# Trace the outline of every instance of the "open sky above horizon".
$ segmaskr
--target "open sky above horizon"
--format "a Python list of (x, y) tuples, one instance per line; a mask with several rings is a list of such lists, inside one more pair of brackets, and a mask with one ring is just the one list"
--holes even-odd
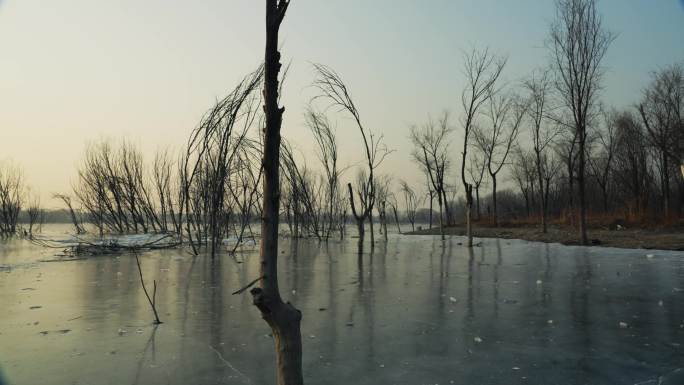
[[(199, 1), (161, 0), (104, 2), (87, 0), (40, 1), (36, 0), (0, 0), (0, 160), (10, 159), (23, 167), (27, 182), (50, 208), (58, 205), (49, 198), (53, 192), (70, 192), (86, 143), (105, 138), (128, 138), (150, 155), (158, 148), (180, 148), (207, 108), (233, 88), (243, 76), (257, 67), (263, 56), (264, 26), (264, 1), (246, 0), (211, 0)], [(313, 80), (312, 61), (333, 67), (348, 85), (367, 126), (385, 135), (388, 146), (394, 150), (380, 171), (417, 184), (423, 179), (410, 158), (409, 128), (446, 109), (458, 118), (463, 81), (461, 51), (486, 47), (510, 58), (503, 77), (512, 85), (549, 61), (545, 43), (554, 14), (553, 0), (502, 1), (498, 0), (351, 0), (345, 1), (293, 0), (280, 33), (284, 60), (291, 63), (282, 101), (286, 108), (282, 133), (313, 165), (312, 137), (303, 123), (303, 112), (314, 91), (309, 86)], [(649, 79), (649, 72), (684, 59), (684, 0), (603, 0), (598, 3), (606, 28), (618, 34), (605, 60), (606, 72), (602, 102), (621, 109), (636, 103)], [(346, 115), (331, 114), (337, 124), (344, 164), (353, 164), (363, 159), (358, 149), (359, 133)], [(460, 131), (457, 126), (452, 161), (460, 160), (458, 147)]]

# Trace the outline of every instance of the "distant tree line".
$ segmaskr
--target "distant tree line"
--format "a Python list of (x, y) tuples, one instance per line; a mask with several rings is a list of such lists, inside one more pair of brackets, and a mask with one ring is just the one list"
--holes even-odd
[[(507, 58), (486, 49), (463, 52), (462, 71), (465, 80), (456, 114), (444, 112), (410, 128), (411, 155), (425, 181), (417, 185), (380, 173), (382, 163), (391, 153), (378, 130), (367, 125), (349, 87), (333, 68), (314, 63), (313, 97), (305, 111), (304, 121), (314, 140), (315, 163), (310, 163), (296, 146), (284, 139), (280, 143), (280, 214), (290, 235), (325, 240), (345, 237), (347, 223), (354, 223), (362, 243), (368, 226), (372, 245), (377, 233), (387, 235), (388, 223), (394, 221), (399, 231), (416, 229), (417, 224), (443, 228), (465, 222), (471, 244), (473, 223), (485, 221), (496, 226), (512, 220), (536, 221), (544, 233), (552, 220), (577, 225), (580, 241), (587, 243), (587, 216), (623, 221), (671, 223), (681, 217), (684, 206), (684, 179), (681, 172), (684, 159), (684, 64), (676, 63), (657, 70), (633, 106), (621, 109), (609, 108), (601, 102), (603, 59), (615, 36), (604, 28), (594, 0), (559, 0), (547, 43), (550, 63), (518, 81), (504, 81)], [(159, 150), (150, 161), (132, 142), (105, 140), (87, 145), (72, 193), (54, 195), (62, 201), (77, 232), (84, 232), (88, 223), (99, 233), (173, 233), (197, 254), (202, 247), (216, 255), (226, 238), (232, 238), (228, 252), (255, 240), (254, 222), (262, 218), (263, 134), (265, 119), (261, 89), (264, 73), (263, 65), (250, 74), (205, 114), (180, 151)], [(36, 197), (31, 197), (18, 167), (6, 162), (0, 166), (0, 234), (16, 233), (19, 218), (26, 218), (30, 229), (45, 216)], [(358, 134), (358, 150), (364, 157), (362, 165), (340, 165), (335, 116), (350, 117)], [(452, 145), (457, 136), (461, 141), (458, 149)]]

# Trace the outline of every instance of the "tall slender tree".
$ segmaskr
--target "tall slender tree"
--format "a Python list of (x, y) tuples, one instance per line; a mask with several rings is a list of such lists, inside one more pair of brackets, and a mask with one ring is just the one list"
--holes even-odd
[(445, 226), (445, 209), (448, 217), (448, 202), (446, 194), (446, 187), (445, 180), (447, 171), (450, 165), (447, 148), (449, 144), (448, 136), (452, 130), (449, 120), (449, 114), (444, 112), (437, 123), (430, 118), (427, 123), (420, 128), (416, 126), (411, 128), (410, 138), (414, 147), (412, 155), (415, 160), (427, 176), (430, 184), (429, 188), (437, 193), (439, 209), (440, 232), (443, 241), (445, 238), (444, 228)]
[(484, 155), (484, 160), (492, 185), (492, 206), (495, 225), (499, 226), (497, 199), (497, 176), (506, 164), (509, 155), (519, 133), (519, 128), (528, 107), (512, 96), (508, 95), (499, 96), (491, 96), (489, 99), (487, 115), (489, 119), (489, 125), (478, 126), (474, 132), (475, 143)]
[(507, 59), (492, 54), (489, 50), (479, 51), (473, 50), (464, 55), (464, 72), (466, 79), (466, 84), (462, 92), (461, 104), (464, 112), (462, 124), (464, 132), (461, 171), (461, 176), (466, 198), (466, 219), (467, 247), (472, 247), (472, 227), (473, 185), (467, 182), (466, 175), (467, 157), (472, 133), (476, 124), (476, 119), (481, 108), (496, 92), (496, 84), (505, 66)]
[(260, 311), (263, 318), (271, 328), (275, 340), (276, 360), (276, 379), (278, 385), (303, 385), (302, 362), (302, 346), (300, 325), (302, 317), (301, 312), (291, 304), (283, 301), (279, 291), (277, 269), (279, 209), (279, 170), (281, 139), (280, 133), (284, 108), (278, 106), (280, 59), (281, 55), (278, 49), (278, 37), (280, 27), (289, 5), (288, 0), (266, 0), (266, 42), (264, 72), (264, 109), (265, 117), (263, 163), (263, 191), (260, 260), (261, 275), (260, 286), (252, 289), (253, 302)]
[(361, 134), (364, 152), (368, 169), (366, 174), (367, 180), (358, 186), (359, 194), (365, 196), (360, 198), (365, 200), (363, 211), (357, 212), (351, 184), (348, 184), (349, 196), (353, 214), (359, 227), (359, 240), (362, 244), (364, 231), (362, 227), (364, 221), (368, 220), (370, 225), (371, 247), (374, 247), (373, 212), (376, 201), (375, 186), (376, 188), (375, 171), (391, 151), (385, 146), (383, 135), (377, 135), (370, 129), (363, 125), (359, 111), (352, 99), (350, 91), (337, 73), (333, 69), (321, 64), (313, 64), (317, 75), (314, 85), (321, 93), (315, 98), (326, 99), (331, 106), (337, 107), (351, 115)]
[(684, 66), (675, 64), (653, 74), (651, 83), (645, 91), (643, 98), (638, 107), (643, 122), (646, 129), (647, 138), (657, 154), (661, 194), (663, 210), (667, 215), (670, 211), (670, 187), (671, 171), (673, 164), (678, 165), (682, 163), (682, 146), (684, 131)]
[(556, 19), (551, 27), (549, 48), (551, 52), (556, 78), (556, 86), (563, 103), (572, 116), (572, 129), (577, 139), (578, 148), (577, 179), (579, 191), (579, 204), (580, 208), (579, 231), (582, 244), (588, 244), (586, 224), (586, 157), (589, 122), (596, 111), (603, 73), (602, 61), (615, 36), (604, 28), (602, 19), (597, 9), (597, 0), (556, 0)]

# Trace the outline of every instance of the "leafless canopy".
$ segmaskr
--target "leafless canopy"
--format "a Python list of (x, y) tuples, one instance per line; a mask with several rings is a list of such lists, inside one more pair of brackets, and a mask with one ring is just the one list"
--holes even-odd
[[(354, 103), (349, 90), (341, 78), (333, 69), (321, 64), (313, 64), (316, 75), (313, 85), (320, 93), (314, 99), (325, 99), (330, 107), (338, 108), (339, 112), (346, 112), (352, 116), (362, 136), (367, 165), (367, 180), (363, 182), (365, 186), (358, 186), (360, 190), (366, 191), (368, 195), (364, 198), (366, 202), (363, 213), (357, 213), (352, 201), (352, 212), (361, 226), (365, 220), (369, 219), (371, 227), (371, 244), (374, 243), (372, 212), (376, 200), (374, 175), (376, 170), (390, 152), (384, 143), (382, 135), (377, 135), (371, 130), (363, 125), (358, 108)], [(364, 231), (359, 227), (360, 235)], [(353, 194), (350, 194), (350, 199), (353, 200)], [(348, 188), (351, 192), (351, 184)]]
[(577, 177), (579, 188), (580, 212), (580, 236), (583, 244), (587, 244), (586, 223), (585, 181), (587, 129), (593, 114), (597, 113), (596, 108), (603, 72), (602, 62), (609, 47), (615, 36), (604, 28), (602, 19), (597, 10), (597, 0), (557, 0), (556, 5), (557, 9), (556, 20), (551, 27), (549, 48), (551, 52), (556, 76), (556, 86), (567, 110), (572, 116), (574, 135), (577, 139), (579, 156)]
[(449, 116), (448, 112), (444, 112), (436, 123), (430, 118), (427, 123), (422, 126), (411, 126), (410, 137), (413, 147), (412, 158), (418, 163), (425, 174), (430, 184), (429, 188), (433, 189), (437, 194), (440, 213), (440, 226), (442, 237), (444, 239), (444, 209), (447, 213), (447, 217), (449, 217), (449, 208), (446, 193), (446, 177), (450, 164), (448, 148), (449, 144), (449, 135), (453, 130), (449, 120)]
[(13, 235), (17, 230), (17, 221), (25, 199), (25, 187), (22, 169), (10, 162), (0, 162), (0, 236)]
[(487, 49), (480, 51), (474, 50), (463, 54), (464, 65), (463, 70), (466, 81), (461, 97), (463, 111), (462, 126), (464, 131), (461, 170), (461, 176), (466, 196), (466, 221), (468, 237), (468, 247), (472, 246), (472, 239), (471, 212), (473, 201), (472, 186), (466, 179), (466, 167), (468, 163), (468, 148), (480, 109), (498, 92), (497, 84), (508, 59), (493, 54)]
[[(232, 197), (228, 195), (231, 178), (234, 172), (245, 166), (244, 162), (250, 157), (241, 157), (243, 147), (253, 145), (247, 136), (250, 128), (258, 122), (261, 98), (258, 90), (265, 74), (262, 66), (254, 72), (245, 77), (237, 87), (210, 110), (190, 136), (184, 159), (184, 174), (183, 188), (185, 192), (185, 206), (187, 234), (191, 244), (196, 253), (196, 240), (209, 239), (212, 256), (216, 254), (219, 245), (228, 229), (229, 203)], [(256, 184), (252, 188), (253, 192), (257, 189)]]

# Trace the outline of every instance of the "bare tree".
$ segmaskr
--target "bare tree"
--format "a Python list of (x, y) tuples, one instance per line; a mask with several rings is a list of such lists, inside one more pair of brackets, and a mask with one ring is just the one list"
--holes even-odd
[(236, 150), (237, 154), (233, 158), (233, 165), (227, 188), (230, 194), (226, 201), (225, 215), (227, 216), (226, 220), (232, 228), (235, 236), (235, 244), (228, 254), (234, 254), (238, 248), (242, 246), (247, 232), (249, 232), (248, 238), (256, 242), (251, 226), (253, 216), (258, 215), (261, 196), (259, 189), (263, 173), (260, 165), (261, 153), (257, 143), (246, 139)]
[(226, 219), (229, 206), (229, 181), (235, 169), (244, 165), (237, 163), (241, 148), (249, 142), (247, 135), (250, 128), (257, 124), (258, 120), (260, 97), (257, 91), (265, 73), (262, 67), (245, 77), (236, 88), (220, 101), (204, 116), (199, 125), (192, 133), (187, 144), (183, 174), (185, 178), (182, 185), (185, 191), (187, 235), (194, 252), (197, 254), (197, 247), (194, 241), (208, 240), (212, 258), (215, 256), (228, 226)]
[(616, 150), (617, 141), (616, 140), (616, 127), (619, 116), (614, 112), (603, 112), (603, 122), (602, 129), (597, 131), (596, 146), (597, 152), (589, 157), (589, 161), (590, 171), (601, 191), (604, 212), (608, 212), (609, 208), (609, 202), (610, 184), (612, 180), (613, 166)]
[(586, 198), (585, 189), (586, 149), (588, 125), (596, 106), (603, 73), (602, 61), (611, 43), (614, 39), (614, 35), (605, 29), (597, 9), (597, 0), (557, 0), (556, 20), (551, 27), (549, 46), (552, 54), (556, 78), (556, 86), (565, 106), (572, 116), (573, 128), (576, 134), (578, 146), (578, 167), (577, 178), (579, 190), (580, 215), (579, 230), (582, 244), (588, 244), (586, 224)]
[(444, 229), (445, 225), (444, 211), (448, 211), (448, 202), (446, 198), (446, 191), (445, 179), (450, 163), (448, 155), (448, 148), (449, 144), (448, 137), (452, 130), (452, 128), (449, 123), (449, 114), (444, 112), (437, 123), (430, 118), (427, 123), (420, 128), (416, 126), (411, 127), (410, 138), (414, 147), (412, 155), (414, 159), (420, 166), (423, 171), (427, 176), (430, 184), (428, 188), (437, 194), (439, 210), (440, 229), (440, 233), (443, 240), (445, 239)]
[(466, 78), (466, 85), (462, 92), (462, 106), (464, 114), (462, 124), (464, 131), (461, 170), (461, 176), (466, 198), (466, 222), (467, 246), (472, 248), (472, 207), (473, 203), (472, 186), (466, 179), (466, 167), (468, 163), (467, 157), (472, 133), (474, 129), (477, 117), (481, 107), (496, 93), (496, 84), (506, 64), (506, 60), (491, 53), (487, 49), (480, 52), (474, 50), (464, 55), (464, 74)]
[(315, 98), (322, 98), (327, 100), (331, 106), (335, 106), (351, 115), (361, 133), (367, 165), (367, 181), (361, 187), (365, 192), (366, 199), (363, 212), (357, 212), (353, 201), (354, 197), (351, 184), (348, 184), (350, 202), (352, 209), (352, 213), (356, 219), (359, 230), (360, 243), (364, 242), (362, 225), (365, 220), (369, 220), (371, 239), (371, 248), (374, 244), (374, 238), (372, 212), (376, 202), (375, 185), (375, 171), (390, 152), (383, 142), (383, 135), (376, 136), (373, 131), (363, 125), (361, 119), (359, 111), (353, 101), (349, 90), (340, 77), (332, 68), (319, 64), (313, 64), (317, 77), (313, 84), (321, 93)]
[(388, 238), (387, 229), (387, 208), (388, 200), (392, 199), (392, 194), (390, 190), (392, 180), (389, 175), (383, 175), (376, 177), (377, 186), (375, 188), (377, 200), (378, 204), (376, 208), (378, 215), (380, 226), (380, 230), (386, 243)]
[(29, 236), (32, 238), (33, 234), (34, 226), (39, 223), (40, 217), (42, 213), (40, 202), (40, 197), (36, 195), (29, 197), (28, 207), (26, 211), (28, 222), (29, 227), (28, 232)]
[(174, 195), (172, 191), (172, 184), (173, 168), (174, 164), (171, 160), (169, 156), (168, 150), (161, 150), (156, 152), (153, 165), (153, 176), (154, 186), (157, 196), (157, 209), (160, 222), (160, 232), (169, 232), (169, 218), (175, 219), (174, 200)]
[(507, 162), (508, 157), (519, 133), (519, 128), (528, 107), (513, 96), (501, 94), (502, 95), (490, 95), (486, 114), (490, 124), (477, 126), (473, 133), (476, 145), (483, 153), (486, 166), (492, 185), (492, 201), (494, 221), (495, 225), (499, 226), (497, 200), (497, 176)]
[(63, 201), (69, 211), (71, 219), (77, 234), (82, 234), (86, 232), (81, 223), (74, 209), (72, 204), (72, 200), (70, 196), (63, 194), (53, 194), (53, 198)]
[[(575, 211), (576, 202), (575, 198), (576, 192), (576, 181), (578, 157), (577, 146), (578, 148), (577, 131), (571, 132), (567, 130), (560, 130), (558, 139), (554, 143), (553, 149), (565, 168), (565, 174), (566, 186), (564, 189), (567, 201), (566, 207), (564, 212), (569, 214), (571, 222), (574, 226), (575, 220)], [(562, 127), (567, 128), (568, 126), (561, 121), (556, 122)]]
[(0, 162), (0, 235), (4, 236), (16, 234), (17, 228), (17, 223), (25, 198), (25, 189), (23, 173), (20, 167), (9, 162)]
[(625, 204), (627, 213), (639, 216), (645, 210), (648, 197), (649, 179), (648, 148), (643, 145), (646, 141), (644, 129), (639, 120), (631, 111), (622, 111), (615, 118), (615, 142), (615, 169), (613, 173), (616, 182), (622, 188), (618, 189), (626, 192)]
[(409, 186), (407, 182), (402, 180), (400, 181), (401, 191), (403, 193), (404, 201), (406, 212), (406, 217), (411, 225), (413, 231), (415, 231), (416, 214), (420, 203), (414, 190)]
[(390, 207), (393, 213), (394, 218), (397, 229), (399, 234), (402, 234), (398, 210), (399, 210), (399, 206), (397, 198), (395, 194), (391, 193), (388, 197), (386, 202)]
[(531, 127), (532, 147), (534, 154), (537, 178), (539, 198), (541, 223), (543, 233), (547, 233), (548, 197), (548, 183), (544, 189), (546, 178), (550, 178), (551, 173), (544, 166), (549, 156), (549, 146), (552, 144), (559, 132), (557, 124), (553, 124), (547, 117), (550, 109), (549, 102), (549, 98), (551, 90), (551, 81), (548, 72), (543, 71), (539, 72), (534, 72), (530, 78), (524, 81), (523, 85), (528, 95), (529, 108), (527, 110), (527, 114), (532, 123)]
[(326, 224), (323, 230), (326, 242), (330, 237), (332, 231), (336, 226), (336, 218), (340, 213), (334, 210), (340, 206), (334, 201), (339, 195), (340, 184), (339, 180), (340, 176), (344, 170), (339, 170), (337, 162), (338, 158), (338, 149), (335, 129), (325, 114), (316, 111), (311, 108), (306, 112), (306, 121), (309, 128), (312, 132), (316, 141), (317, 147), (317, 154), (323, 168), (326, 184)]
[(513, 179), (517, 185), (525, 202), (525, 208), (527, 217), (529, 217), (531, 212), (531, 206), (533, 205), (535, 186), (535, 171), (533, 154), (523, 148), (518, 143), (513, 150), (512, 175)]
[(649, 142), (657, 152), (663, 210), (667, 215), (670, 211), (670, 180), (673, 163), (677, 166), (682, 164), (684, 135), (684, 66), (675, 64), (653, 74), (651, 83), (644, 92), (644, 96), (638, 108), (644, 124)]
[(293, 237), (303, 236), (301, 230), (306, 231), (306, 235), (313, 235), (319, 240), (323, 240), (325, 228), (323, 213), (324, 209), (322, 189), (326, 186), (307, 168), (305, 160), (300, 166), (295, 159), (293, 148), (284, 140), (281, 146), (281, 167), (283, 178), (286, 183), (284, 187), (286, 199), (285, 203), (288, 214), (293, 222)]
[(162, 323), (159, 317), (156, 305), (156, 297), (157, 287), (156, 280), (153, 280), (153, 291), (152, 296), (150, 296), (145, 285), (141, 267), (137, 251), (134, 251), (134, 255), (135, 257), (140, 279), (141, 286), (150, 306), (152, 311), (155, 318), (153, 322), (156, 326)]
[(278, 385), (303, 385), (302, 364), (302, 346), (300, 326), (302, 317), (301, 312), (289, 303), (283, 302), (279, 291), (277, 269), (279, 210), (280, 133), (284, 108), (278, 106), (280, 59), (281, 55), (278, 49), (278, 39), (279, 29), (289, 4), (288, 0), (266, 0), (266, 40), (264, 82), (264, 105), (265, 121), (263, 149), (263, 198), (260, 259), (261, 275), (260, 286), (251, 290), (253, 301), (260, 311), (263, 318), (271, 327), (275, 342), (276, 360), (276, 381)]
[(158, 203), (152, 193), (156, 190), (150, 187), (150, 175), (143, 160), (143, 152), (127, 141), (121, 141), (116, 149), (110, 142), (106, 140), (87, 146), (85, 156), (79, 171), (79, 183), (74, 187), (74, 191), (89, 220), (97, 226), (101, 233), (105, 230), (119, 233), (132, 232), (154, 232), (163, 231), (162, 220), (159, 214)]
[(477, 153), (471, 154), (470, 161), (468, 168), (468, 174), (472, 182), (472, 185), (475, 192), (476, 210), (476, 221), (481, 221), (480, 189), (481, 185), (482, 187), (484, 181), (485, 171), (487, 167), (487, 163), (481, 153)]

